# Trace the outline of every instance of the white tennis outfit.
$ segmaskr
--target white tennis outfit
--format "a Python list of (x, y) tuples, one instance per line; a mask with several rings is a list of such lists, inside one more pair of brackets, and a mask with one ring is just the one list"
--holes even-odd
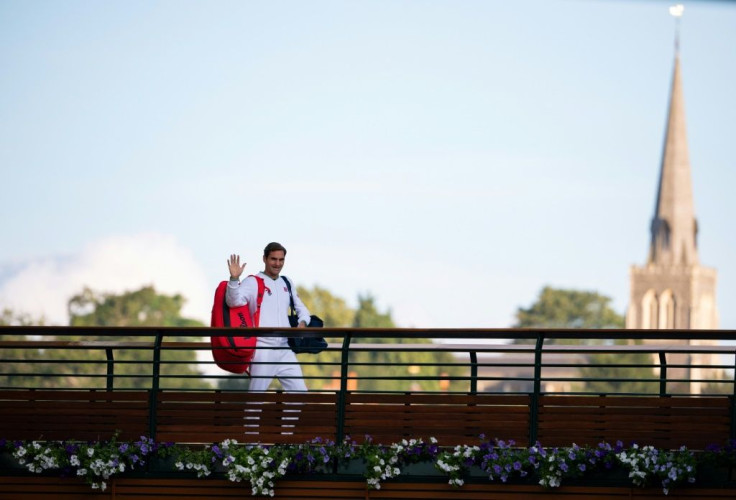
[[(307, 391), (302, 371), (295, 354), (288, 346), (287, 338), (259, 336), (254, 357), (251, 366), (249, 391), (263, 391), (267, 390), (273, 378), (278, 378), (286, 391)], [(274, 280), (262, 272), (257, 275), (264, 280), (265, 289), (260, 310), (259, 327), (277, 327), (290, 328), (288, 314), (290, 302), (288, 289), (283, 276)], [(229, 280), (226, 293), (226, 304), (232, 308), (248, 304), (252, 317), (256, 312), (258, 284), (254, 276), (249, 276), (240, 282)], [(291, 281), (295, 307), (299, 320), (308, 324), (310, 320), (310, 313), (298, 296), (296, 289)]]

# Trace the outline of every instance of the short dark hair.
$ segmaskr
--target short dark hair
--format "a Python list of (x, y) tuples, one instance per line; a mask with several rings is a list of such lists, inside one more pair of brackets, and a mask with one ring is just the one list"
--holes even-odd
[(283, 251), (285, 256), (287, 251), (286, 250), (284, 246), (277, 242), (270, 242), (264, 249), (264, 257), (267, 259), (271, 252), (278, 251)]

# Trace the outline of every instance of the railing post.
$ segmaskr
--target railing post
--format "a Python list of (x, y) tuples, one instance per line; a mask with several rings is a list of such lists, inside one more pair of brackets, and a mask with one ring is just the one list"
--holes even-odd
[(113, 352), (112, 348), (109, 347), (105, 349), (107, 361), (107, 366), (106, 389), (108, 392), (112, 392), (114, 387), (114, 359)]
[(348, 379), (349, 348), (351, 340), (351, 334), (346, 332), (341, 350), (341, 363), (340, 386), (337, 403), (337, 420), (336, 443), (341, 443), (344, 439), (344, 423), (346, 403), (346, 398)]
[[(736, 437), (736, 375), (732, 384), (733, 391), (731, 397), (731, 412), (730, 435), (730, 439), (735, 441)], [(735, 352), (734, 359), (734, 373), (736, 374), (736, 353)]]
[(471, 375), (470, 384), (470, 391), (471, 395), (477, 395), (477, 384), (478, 370), (477, 351), (469, 351), (471, 365), (470, 366), (470, 377)]
[(538, 425), (539, 403), (541, 391), (541, 378), (542, 356), (542, 350), (544, 342), (544, 334), (540, 332), (537, 338), (534, 355), (534, 374), (533, 391), (531, 396), (530, 407), (529, 440), (529, 445), (534, 445), (538, 438)]
[(666, 356), (665, 352), (662, 351), (658, 352), (660, 364), (660, 386), (659, 393), (660, 397), (666, 396), (667, 392), (667, 365)]
[(155, 440), (157, 427), (157, 400), (160, 384), (160, 373), (161, 351), (163, 336), (163, 331), (157, 330), (154, 346), (152, 372), (151, 391), (149, 395), (149, 437)]

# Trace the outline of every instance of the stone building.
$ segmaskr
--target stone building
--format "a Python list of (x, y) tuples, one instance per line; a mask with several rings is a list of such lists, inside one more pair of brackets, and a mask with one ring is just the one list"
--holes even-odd
[(718, 314), (716, 304), (716, 269), (700, 266), (697, 242), (698, 227), (694, 209), (690, 163), (687, 143), (685, 111), (679, 53), (675, 58), (667, 123), (655, 209), (651, 224), (651, 235), (647, 263), (642, 266), (632, 266), (630, 270), (630, 300), (626, 318), (626, 328), (647, 329), (718, 329)]
[[(701, 266), (698, 255), (698, 224), (695, 216), (690, 165), (687, 142), (685, 111), (679, 53), (676, 53), (663, 152), (654, 214), (651, 222), (649, 251), (646, 264), (642, 266), (633, 265), (630, 269), (630, 300), (626, 318), (626, 327), (633, 329), (717, 329), (719, 325), (716, 297), (716, 269)], [(671, 355), (668, 364), (689, 367), (670, 370), (667, 375), (672, 379), (689, 379), (690, 384), (671, 384), (673, 390), (678, 393), (680, 389), (694, 393), (704, 392), (708, 380), (724, 378), (723, 370), (707, 367), (719, 364), (717, 356), (703, 352), (686, 355)], [(711, 345), (715, 341), (699, 339), (696, 333), (690, 339), (681, 343), (691, 345)]]

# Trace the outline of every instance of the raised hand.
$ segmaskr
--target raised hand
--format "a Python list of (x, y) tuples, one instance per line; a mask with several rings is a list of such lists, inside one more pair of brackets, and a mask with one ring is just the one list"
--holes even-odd
[(231, 278), (235, 278), (239, 279), (244, 270), (246, 266), (246, 263), (240, 264), (240, 259), (239, 255), (231, 254), (231, 255), (227, 262), (230, 275)]

